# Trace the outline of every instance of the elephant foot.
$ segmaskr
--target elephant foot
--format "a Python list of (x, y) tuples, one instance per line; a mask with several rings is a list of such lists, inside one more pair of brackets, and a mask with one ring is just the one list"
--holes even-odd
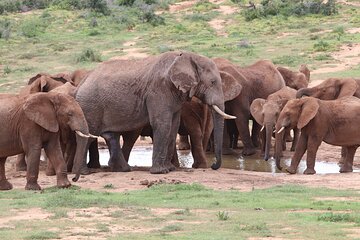
[(68, 179), (64, 179), (62, 180), (58, 180), (57, 183), (57, 187), (62, 188), (67, 188), (71, 186), (71, 184)]
[(1, 180), (0, 183), (0, 190), (9, 190), (13, 188), (12, 184), (11, 183), (6, 180), (8, 179), (3, 179), (5, 180)]
[(345, 158), (343, 157), (341, 157), (338, 163), (340, 165), (344, 164), (345, 162)]
[(36, 182), (35, 183), (27, 182), (26, 187), (25, 185), (25, 190), (41, 190), (41, 189), (40, 185)]
[(179, 150), (190, 150), (190, 144), (187, 142), (179, 142), (178, 147)]
[(350, 166), (346, 166), (344, 165), (340, 168), (339, 172), (342, 173), (353, 172), (353, 168)]
[(166, 163), (165, 166), (168, 170), (169, 172), (177, 170), (176, 169), (176, 168), (174, 164), (170, 163)]
[(286, 167), (286, 171), (291, 174), (295, 174), (296, 172), (296, 168), (291, 167), (288, 167), (287, 169)]
[(89, 163), (87, 165), (88, 168), (101, 168), (100, 162), (98, 161), (89, 161)]
[(304, 172), (303, 174), (310, 175), (312, 175), (316, 173), (315, 169), (311, 168), (307, 168)]
[(237, 152), (230, 148), (223, 148), (222, 153), (222, 155), (238, 155), (238, 153), (235, 153)]
[(158, 166), (158, 165), (156, 166), (152, 166), (150, 169), (150, 173), (153, 174), (165, 174), (169, 172), (168, 168), (167, 168), (163, 166)]
[(248, 156), (253, 155), (256, 153), (256, 149), (254, 148), (244, 148), (242, 153), (244, 156)]
[(118, 166), (114, 165), (110, 166), (111, 173), (112, 172), (130, 172), (131, 170), (131, 168), (128, 164), (124, 166)]
[(199, 163), (194, 163), (192, 166), (192, 168), (208, 168), (207, 163), (205, 162), (201, 162)]
[(45, 172), (46, 176), (52, 176), (56, 175), (56, 173), (54, 169), (55, 168), (49, 168), (47, 167)]

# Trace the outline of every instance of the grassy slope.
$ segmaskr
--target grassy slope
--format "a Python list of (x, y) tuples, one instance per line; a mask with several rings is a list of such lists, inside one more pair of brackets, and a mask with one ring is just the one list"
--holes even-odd
[[(36, 11), (26, 14), (12, 14), (5, 16), (0, 16), (0, 21), (6, 19), (10, 20), (13, 26), (10, 40), (0, 39), (0, 92), (16, 92), (26, 81), (30, 77), (39, 72), (46, 72), (55, 73), (84, 67), (91, 68), (98, 64), (93, 62), (75, 62), (80, 52), (89, 47), (101, 54), (103, 61), (111, 57), (124, 54), (123, 49), (128, 47), (122, 45), (125, 41), (138, 38), (136, 47), (145, 47), (149, 54), (157, 54), (166, 50), (181, 49), (193, 51), (212, 57), (224, 57), (243, 65), (250, 64), (261, 58), (271, 59), (276, 63), (296, 68), (300, 63), (307, 63), (314, 69), (318, 68), (321, 64), (335, 62), (328, 56), (330, 52), (338, 49), (342, 44), (360, 42), (360, 34), (351, 34), (345, 33), (338, 38), (338, 34), (333, 32), (342, 27), (344, 30), (358, 26), (360, 22), (360, 8), (345, 6), (341, 5), (339, 15), (328, 17), (319, 16), (295, 17), (274, 17), (266, 19), (258, 19), (247, 23), (240, 14), (222, 15), (216, 9), (212, 9), (199, 5), (195, 5), (190, 9), (194, 13), (188, 14), (181, 12), (173, 14), (167, 12), (163, 13), (166, 25), (154, 27), (149, 24), (138, 24), (131, 32), (122, 24), (115, 21), (122, 14), (119, 13), (114, 17), (107, 17), (97, 16), (98, 27), (90, 27), (93, 16), (85, 11), (80, 12), (57, 10)], [(225, 30), (228, 35), (227, 39), (217, 35), (214, 29), (209, 26), (208, 21), (214, 18), (230, 20), (225, 25)], [(351, 70), (314, 76), (315, 79), (331, 76), (350, 76), (359, 75), (360, 71), (359, 66)], [(29, 21), (41, 25), (35, 37), (24, 37), (21, 30), (29, 27)], [(321, 40), (329, 43), (324, 52), (316, 52), (313, 46)], [(250, 44), (245, 47), (239, 42), (245, 41)], [(224, 4), (237, 7), (229, 1)], [(281, 33), (288, 33), (284, 37)]]
[[(121, 193), (97, 192), (73, 188), (64, 190), (47, 189), (41, 194), (36, 194), (32, 192), (14, 191), (5, 192), (0, 195), (0, 216), (4, 218), (15, 215), (14, 211), (23, 209), (40, 208), (45, 212), (49, 212), (50, 216), (44, 220), (10, 221), (6, 227), (0, 228), (1, 239), (37, 239), (60, 238), (71, 235), (78, 236), (102, 237), (112, 239), (173, 239), (175, 235), (177, 239), (246, 239), (250, 237), (280, 237), (286, 239), (352, 239), (347, 234), (360, 226), (360, 194), (355, 191), (341, 191), (325, 189), (313, 189), (297, 186), (284, 186), (244, 193), (236, 191), (215, 191), (196, 184), (190, 185), (159, 185), (146, 190)], [(81, 226), (83, 232), (75, 232), (70, 229)], [(91, 213), (85, 211), (88, 207), (97, 207)], [(125, 228), (134, 230), (121, 232)], [(11, 213), (8, 209), (15, 209)], [(349, 200), (340, 201), (345, 198)]]

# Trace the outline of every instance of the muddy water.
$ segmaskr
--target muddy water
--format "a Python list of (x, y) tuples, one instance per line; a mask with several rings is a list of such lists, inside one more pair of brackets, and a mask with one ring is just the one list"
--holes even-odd
[[(274, 158), (265, 162), (259, 155), (255, 155), (248, 157), (238, 157), (230, 155), (224, 155), (222, 167), (226, 168), (262, 172), (269, 172), (273, 173), (280, 172), (276, 167)], [(152, 147), (137, 147), (132, 150), (130, 155), (129, 164), (132, 166), (143, 166), (148, 167), (152, 165)], [(315, 165), (315, 169), (318, 174), (335, 173), (339, 173), (339, 166), (335, 163), (324, 162), (322, 161), (317, 161)], [(180, 166), (184, 168), (191, 168), (193, 161), (192, 155), (190, 151), (178, 151)], [(107, 165), (109, 157), (108, 149), (99, 149), (100, 153), (100, 159), (101, 165)], [(306, 167), (306, 161), (301, 161), (298, 170), (299, 173), (303, 173)], [(207, 154), (209, 167), (215, 159), (214, 154)], [(290, 165), (290, 159), (282, 160), (282, 166), (285, 167)], [(357, 172), (360, 172), (358, 168), (353, 170)]]

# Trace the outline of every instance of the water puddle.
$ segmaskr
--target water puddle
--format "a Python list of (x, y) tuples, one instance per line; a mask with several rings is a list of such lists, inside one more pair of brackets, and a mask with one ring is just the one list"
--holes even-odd
[[(245, 157), (238, 157), (230, 155), (224, 155), (223, 160), (222, 167), (224, 168), (245, 170), (249, 171), (279, 173), (280, 171), (276, 167), (274, 158), (265, 162), (260, 156), (256, 155)], [(146, 167), (150, 167), (152, 164), (152, 147), (142, 147), (136, 146), (132, 151), (130, 155), (129, 163), (131, 166)], [(315, 165), (315, 169), (318, 174), (335, 173), (339, 173), (339, 167), (337, 163), (327, 162), (321, 161), (317, 161)], [(178, 150), (178, 154), (180, 166), (184, 168), (191, 168), (193, 162), (192, 153), (188, 150)], [(100, 159), (101, 165), (107, 165), (109, 158), (109, 153), (108, 149), (99, 149)], [(306, 161), (301, 161), (298, 169), (298, 173), (303, 173), (306, 167)], [(208, 161), (209, 166), (213, 163), (215, 158), (213, 154), (207, 153)], [(282, 160), (282, 166), (285, 167), (290, 165), (290, 159)], [(354, 167), (354, 172), (360, 172), (360, 169), (355, 169)]]

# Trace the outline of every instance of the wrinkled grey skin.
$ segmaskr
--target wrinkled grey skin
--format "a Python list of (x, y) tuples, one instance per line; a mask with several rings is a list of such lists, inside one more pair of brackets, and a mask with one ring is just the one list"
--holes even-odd
[[(250, 107), (251, 114), (260, 125), (264, 126), (265, 132), (265, 139), (264, 160), (268, 160), (271, 156), (270, 155), (271, 141), (276, 122), (281, 111), (285, 105), (287, 101), (291, 99), (295, 99), (296, 94), (296, 90), (286, 86), (276, 92), (272, 94), (270, 94), (266, 100), (261, 98), (255, 99), (252, 103)], [(293, 145), (290, 149), (294, 152), (298, 134), (297, 133), (297, 129), (294, 129), (296, 132), (294, 132), (294, 138)], [(282, 149), (285, 143), (285, 138), (283, 143), (281, 140), (281, 148), (277, 148), (278, 150)], [(281, 155), (282, 150), (276, 154)]]
[[(176, 135), (180, 120), (180, 111), (184, 102), (190, 100), (191, 96), (196, 96), (208, 105), (215, 105), (224, 111), (224, 99), (222, 91), (220, 74), (214, 62), (203, 56), (187, 52), (169, 52), (160, 55), (138, 60), (114, 60), (103, 63), (94, 70), (79, 87), (76, 94), (76, 98), (84, 112), (89, 125), (90, 134), (100, 135), (105, 138), (114, 157), (110, 159), (109, 164), (113, 171), (129, 171), (130, 169), (121, 151), (118, 139), (121, 133), (134, 131), (150, 124), (154, 132), (153, 161), (150, 173), (166, 173), (175, 168), (170, 161), (174, 154)], [(214, 118), (216, 149), (216, 160), (221, 163), (221, 154), (223, 123), (223, 117), (215, 113)], [(73, 170), (76, 174), (74, 181), (78, 179), (81, 168), (85, 166), (85, 155), (88, 143), (78, 144), (75, 162), (77, 158), (83, 158), (83, 166), (74, 166)]]

